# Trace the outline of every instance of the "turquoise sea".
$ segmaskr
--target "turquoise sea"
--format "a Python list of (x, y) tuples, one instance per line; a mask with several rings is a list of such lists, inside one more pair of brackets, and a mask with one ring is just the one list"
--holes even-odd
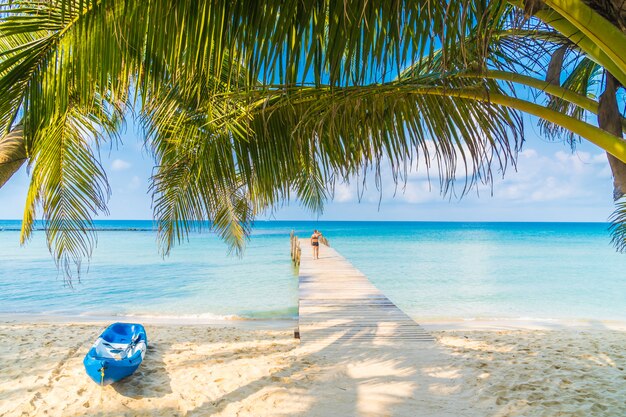
[(229, 256), (227, 246), (211, 233), (193, 234), (188, 242), (176, 247), (168, 258), (159, 257), (152, 221), (97, 221), (98, 244), (88, 270), (72, 289), (64, 284), (46, 248), (44, 232), (39, 230), (29, 244), (19, 247), (19, 221), (0, 221), (0, 313), (102, 316), (123, 315), (217, 319), (225, 318), (270, 319), (295, 318), (297, 301), (297, 280), (289, 258), (289, 233), (292, 229), (302, 236), (308, 236), (315, 227), (322, 231), (334, 247), (370, 278), (384, 293), (417, 320), (496, 319), (573, 319), (626, 321), (626, 255), (617, 254), (611, 246), (606, 223), (467, 223), (415, 222), (312, 222), (286, 221), (257, 222), (243, 257)]

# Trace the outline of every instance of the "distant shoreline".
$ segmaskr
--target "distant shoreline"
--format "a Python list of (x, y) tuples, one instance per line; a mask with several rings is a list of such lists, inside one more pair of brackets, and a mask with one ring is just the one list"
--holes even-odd
[[(79, 323), (83, 324), (108, 323), (119, 321), (124, 322), (136, 322), (155, 325), (229, 327), (255, 330), (287, 330), (295, 328), (298, 322), (298, 318), (253, 319), (234, 316), (222, 319), (216, 318), (185, 316), (122, 315), (52, 314), (14, 313), (0, 313), (0, 322), (9, 323)], [(503, 318), (482, 318), (470, 319), (442, 317), (443, 318), (416, 318), (416, 322), (429, 331), (499, 331), (522, 330), (563, 330), (586, 331), (599, 330), (626, 331), (626, 321), (614, 320), (582, 319)]]
[[(514, 224), (518, 223), (523, 224), (551, 223), (574, 224), (598, 224), (611, 223), (607, 221), (564, 221), (542, 220), (525, 221), (515, 220), (499, 220), (495, 221), (489, 220), (353, 220), (349, 219), (343, 220), (322, 220), (300, 219), (286, 220), (282, 219), (280, 220), (255, 220), (254, 223), (345, 223), (457, 223), (498, 224)], [(94, 219), (93, 223), (122, 222), (156, 222), (152, 219)], [(23, 219), (0, 219), (0, 222), (17, 222), (21, 223)], [(36, 223), (41, 223), (43, 220), (36, 220)]]

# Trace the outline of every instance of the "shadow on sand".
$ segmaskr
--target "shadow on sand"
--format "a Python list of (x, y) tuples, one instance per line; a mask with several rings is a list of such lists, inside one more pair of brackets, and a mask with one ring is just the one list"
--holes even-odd
[(144, 361), (133, 375), (111, 385), (116, 392), (123, 396), (135, 399), (148, 398), (160, 398), (172, 393), (171, 382), (163, 358), (163, 349), (159, 344), (151, 343), (148, 348), (146, 355), (147, 360)]

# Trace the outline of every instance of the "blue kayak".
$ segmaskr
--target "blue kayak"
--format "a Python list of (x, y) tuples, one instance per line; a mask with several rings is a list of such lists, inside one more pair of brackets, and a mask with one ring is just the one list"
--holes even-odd
[(147, 338), (145, 330), (141, 324), (123, 323), (118, 322), (111, 325), (101, 334), (85, 357), (83, 362), (87, 373), (92, 380), (101, 385), (107, 385), (118, 381), (134, 373), (144, 358), (147, 347)]

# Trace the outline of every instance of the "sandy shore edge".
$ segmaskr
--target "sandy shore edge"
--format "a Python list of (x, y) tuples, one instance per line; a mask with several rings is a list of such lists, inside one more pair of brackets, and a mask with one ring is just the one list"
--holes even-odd
[[(118, 321), (125, 322), (135, 322), (156, 325), (192, 326), (199, 325), (214, 327), (229, 327), (253, 330), (291, 330), (297, 327), (298, 322), (297, 318), (289, 319), (244, 319), (236, 317), (224, 319), (183, 316), (106, 315), (31, 314), (25, 313), (0, 313), (0, 322), (27, 323), (49, 323), (100, 324)], [(439, 331), (522, 330), (604, 330), (626, 331), (626, 321), (615, 320), (581, 319), (518, 318), (474, 318), (470, 319), (445, 317), (447, 318), (413, 318), (416, 322), (429, 331), (435, 332)]]

